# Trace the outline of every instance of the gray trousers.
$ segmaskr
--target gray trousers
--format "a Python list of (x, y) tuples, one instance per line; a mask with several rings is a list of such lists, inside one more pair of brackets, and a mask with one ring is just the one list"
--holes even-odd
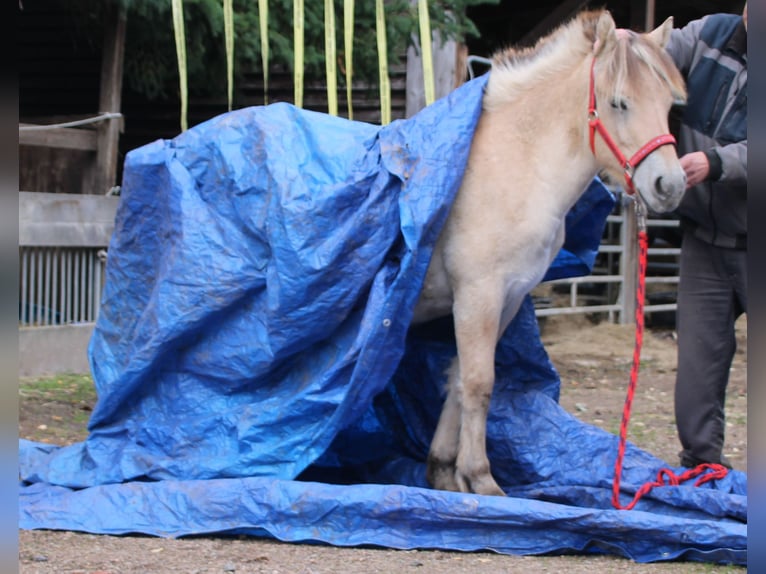
[(691, 466), (704, 462), (719, 463), (722, 455), (725, 425), (724, 414), (725, 394), (729, 378), (729, 372), (736, 347), (734, 323), (739, 316), (747, 311), (747, 251), (715, 247), (686, 232), (683, 237), (680, 261), (680, 278), (677, 313), (678, 351), (678, 365), (675, 392), (675, 412), (678, 435), (683, 448), (680, 454), (682, 465)]

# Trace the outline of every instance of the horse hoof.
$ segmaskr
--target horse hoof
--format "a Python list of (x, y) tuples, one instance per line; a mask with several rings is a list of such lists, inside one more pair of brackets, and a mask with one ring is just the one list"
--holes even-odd
[(459, 491), (458, 485), (455, 479), (455, 469), (453, 464), (444, 463), (440, 463), (433, 460), (429, 459), (427, 466), (427, 471), (426, 475), (427, 481), (432, 488), (440, 490), (455, 491)]
[(490, 474), (485, 474), (469, 479), (464, 476), (464, 481), (467, 487), (465, 491), (481, 495), (500, 496), (506, 496), (505, 492), (500, 488)]
[(483, 495), (496, 496), (506, 496), (505, 492), (492, 480), (492, 484), (484, 486), (478, 487), (475, 489), (475, 493)]

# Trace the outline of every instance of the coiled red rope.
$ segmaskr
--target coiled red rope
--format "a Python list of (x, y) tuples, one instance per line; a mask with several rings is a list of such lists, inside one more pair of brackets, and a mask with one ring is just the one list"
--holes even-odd
[(645, 282), (648, 247), (648, 236), (641, 202), (638, 198), (635, 205), (638, 216), (638, 236), (639, 248), (637, 300), (635, 321), (636, 325), (636, 335), (630, 379), (622, 416), (612, 492), (612, 505), (619, 510), (631, 510), (644, 495), (657, 486), (676, 486), (693, 478), (700, 477), (694, 484), (695, 487), (710, 481), (723, 478), (727, 475), (728, 469), (720, 464), (702, 464), (679, 475), (668, 469), (660, 469), (655, 481), (646, 483), (639, 488), (631, 502), (624, 507), (620, 502), (620, 483), (627, 440), (627, 431), (637, 383), (644, 329), (644, 316)]

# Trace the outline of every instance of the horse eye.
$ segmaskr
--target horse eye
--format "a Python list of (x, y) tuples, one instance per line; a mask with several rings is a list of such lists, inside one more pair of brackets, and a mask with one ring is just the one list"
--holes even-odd
[(620, 98), (621, 99), (613, 98), (610, 102), (611, 107), (615, 108), (616, 109), (620, 109), (624, 111), (627, 110), (627, 104), (625, 100)]

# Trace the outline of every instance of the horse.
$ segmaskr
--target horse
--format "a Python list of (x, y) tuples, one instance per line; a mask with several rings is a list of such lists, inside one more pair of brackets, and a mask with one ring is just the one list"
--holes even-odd
[(414, 325), (452, 314), (458, 353), (447, 371), (446, 396), (428, 454), (426, 469), (428, 483), (435, 489), (491, 495), (505, 495), (493, 477), (486, 451), (486, 421), (494, 383), (494, 356), (497, 342), (517, 312), (525, 296), (539, 283), (563, 244), (565, 216), (595, 176), (625, 182), (625, 190), (657, 213), (672, 211), (679, 203), (687, 180), (677, 156), (667, 119), (672, 105), (686, 102), (685, 82), (664, 50), (673, 26), (672, 17), (647, 34), (617, 28), (608, 10), (588, 10), (580, 13), (529, 48), (505, 48), (494, 55), (478, 121), (461, 184), (435, 247), (413, 315)]

